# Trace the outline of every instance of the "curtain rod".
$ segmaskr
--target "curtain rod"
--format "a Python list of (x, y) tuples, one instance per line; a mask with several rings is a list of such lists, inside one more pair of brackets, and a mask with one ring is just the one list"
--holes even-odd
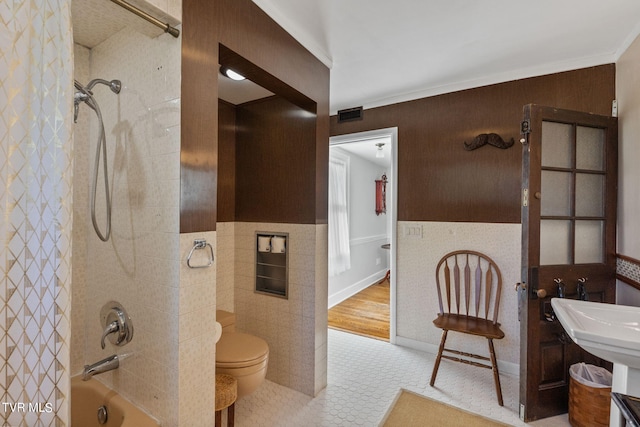
[(132, 5), (128, 3), (123, 0), (110, 0), (113, 2), (136, 15), (161, 28), (167, 33), (171, 34), (173, 37), (178, 38), (180, 34), (180, 30), (179, 30), (167, 23), (164, 23), (154, 17)]

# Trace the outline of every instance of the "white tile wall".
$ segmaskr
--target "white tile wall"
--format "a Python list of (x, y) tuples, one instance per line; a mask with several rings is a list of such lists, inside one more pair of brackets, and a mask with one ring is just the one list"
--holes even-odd
[[(179, 401), (172, 404), (178, 407), (180, 426), (204, 426), (209, 425), (214, 416), (215, 402), (215, 343), (216, 273), (218, 262), (216, 251), (216, 232), (180, 234), (180, 292), (179, 315)], [(204, 239), (214, 248), (214, 261), (210, 267), (202, 268), (188, 268), (186, 259), (194, 245), (194, 239)], [(207, 265), (210, 259), (209, 246), (193, 251), (190, 263), (193, 267)]]
[(223, 266), (217, 270), (216, 284), (217, 290), (216, 300), (217, 304), (217, 309), (233, 312), (235, 311), (234, 304), (235, 263), (235, 223), (231, 222), (217, 223), (216, 227), (218, 256), (218, 265)]
[[(76, 206), (84, 221), (77, 230), (85, 229), (86, 257), (74, 258), (74, 265), (86, 263), (85, 281), (74, 283), (74, 287), (84, 287), (85, 304), (80, 300), (73, 300), (74, 325), (85, 325), (82, 334), (74, 330), (75, 344), (85, 339), (83, 350), (74, 347), (74, 369), (78, 370), (86, 363), (92, 363), (113, 353), (131, 355), (123, 360), (119, 369), (97, 377), (160, 420), (164, 426), (177, 426), (184, 411), (178, 411), (177, 402), (192, 403), (191, 399), (179, 400), (180, 386), (190, 373), (189, 368), (202, 361), (206, 362), (214, 349), (206, 340), (197, 341), (207, 329), (199, 329), (193, 319), (194, 298), (191, 289), (200, 289), (203, 283), (195, 282), (189, 288), (181, 286), (181, 279), (191, 277), (181, 273), (182, 251), (179, 231), (180, 99), (180, 72), (181, 42), (168, 34), (151, 39), (130, 29), (123, 29), (90, 51), (90, 73), (81, 73), (83, 56), (79, 55), (77, 78), (85, 85), (90, 78), (117, 79), (122, 81), (122, 91), (118, 96), (102, 85), (95, 86), (93, 92), (102, 112), (107, 140), (110, 181), (113, 193), (112, 236), (108, 243), (99, 241), (90, 223), (88, 195), (96, 146), (97, 122), (93, 113), (86, 105), (81, 105), (81, 115), (76, 126), (76, 157), (76, 185), (84, 197)], [(119, 301), (131, 315), (135, 329), (133, 340), (124, 347), (115, 347), (109, 343), (104, 351), (100, 349), (101, 327), (98, 314), (102, 305), (110, 300)], [(103, 230), (105, 225), (103, 182), (100, 176), (96, 201), (98, 222)], [(215, 308), (215, 288), (212, 284), (213, 294), (198, 301)], [(197, 383), (187, 391), (196, 393), (203, 384)], [(74, 240), (82, 241), (84, 237), (75, 235)], [(214, 396), (207, 388), (206, 395)]]
[[(501, 270), (503, 282), (499, 320), (502, 329), (505, 333), (505, 339), (495, 341), (496, 352), (499, 360), (517, 374), (520, 347), (519, 326), (517, 315), (517, 300), (513, 285), (520, 281), (521, 239), (521, 224), (454, 223), (432, 222), (398, 222), (397, 282), (397, 334), (400, 342), (422, 348), (438, 348), (442, 331), (433, 326), (432, 321), (437, 316), (438, 308), (437, 295), (435, 287), (435, 269), (438, 261), (445, 254), (453, 250), (470, 249), (484, 253), (493, 259)], [(488, 353), (486, 339), (464, 336), (464, 345), (471, 351), (476, 351), (481, 354)], [(422, 227), (422, 237), (404, 233), (405, 227)], [(454, 334), (447, 338), (452, 347), (459, 343), (460, 338)]]
[[(327, 338), (326, 317), (327, 304), (326, 225), (281, 224), (267, 223), (235, 223), (233, 227), (233, 245), (230, 237), (225, 237), (224, 251), (234, 250), (234, 303), (238, 329), (258, 336), (266, 340), (270, 349), (267, 378), (273, 381), (312, 396), (326, 386), (326, 342)], [(254, 293), (255, 281), (255, 240), (257, 232), (289, 232), (288, 248), (289, 254), (289, 292), (288, 299)], [(230, 236), (230, 225), (226, 224), (218, 229)], [(229, 294), (229, 281), (219, 287)], [(220, 264), (219, 271), (229, 267)], [(231, 256), (226, 256), (226, 262), (230, 262)], [(219, 251), (224, 249), (220, 241)]]
[[(72, 258), (73, 262), (72, 277), (71, 354), (71, 374), (76, 374), (82, 371), (84, 364), (85, 333), (84, 326), (87, 288), (86, 284), (87, 280), (87, 235), (90, 224), (88, 207), (89, 203), (89, 146), (86, 142), (90, 137), (88, 122), (91, 110), (83, 107), (79, 112), (78, 119), (78, 124), (74, 125), (74, 144), (73, 157), (74, 161), (73, 210), (73, 217)], [(84, 83), (89, 82), (90, 68), (90, 50), (79, 45), (74, 45), (74, 78)]]
[(327, 385), (327, 370), (328, 338), (327, 334), (328, 320), (328, 225), (326, 224), (316, 225), (315, 266), (315, 311), (316, 315), (315, 320), (315, 379), (314, 390), (315, 396), (322, 391)]

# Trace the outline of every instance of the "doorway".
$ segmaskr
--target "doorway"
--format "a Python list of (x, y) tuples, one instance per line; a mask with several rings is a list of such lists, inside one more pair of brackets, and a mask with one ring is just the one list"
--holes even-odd
[[(347, 236), (346, 242), (341, 242), (343, 249), (345, 244), (347, 253), (337, 257), (334, 250), (330, 249), (329, 296), (329, 308), (333, 307), (372, 285), (380, 282), (386, 277), (389, 283), (389, 342), (396, 343), (396, 282), (397, 176), (397, 128), (382, 129), (332, 137), (330, 141), (330, 156), (334, 161), (345, 165), (347, 183), (353, 177), (354, 167), (361, 162), (368, 162), (373, 170), (377, 171), (375, 179), (367, 178), (359, 188), (347, 184), (347, 200), (353, 200), (346, 207), (346, 217), (351, 219), (346, 226), (351, 233), (329, 232), (329, 248), (335, 248), (340, 244), (335, 239), (343, 239)], [(384, 212), (375, 212), (379, 208), (371, 199), (376, 193), (376, 180), (382, 181), (386, 176), (385, 194), (386, 208)], [(329, 217), (329, 228), (335, 227), (339, 219), (331, 216), (335, 206), (330, 208)], [(376, 228), (369, 228), (374, 223), (384, 222), (384, 231), (369, 231)], [(358, 265), (364, 257), (364, 263), (374, 263), (369, 268)], [(366, 209), (362, 215), (357, 214), (359, 209)], [(353, 202), (359, 205), (354, 207)]]

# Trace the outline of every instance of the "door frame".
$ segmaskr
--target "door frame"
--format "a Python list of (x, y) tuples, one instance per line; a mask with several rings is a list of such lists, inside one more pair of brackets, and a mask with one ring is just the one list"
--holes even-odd
[(396, 281), (397, 229), (397, 185), (398, 167), (397, 163), (398, 127), (391, 127), (367, 131), (354, 133), (330, 137), (330, 146), (346, 144), (354, 142), (358, 142), (386, 137), (390, 137), (391, 153), (391, 165), (389, 175), (389, 182), (387, 186), (392, 191), (387, 191), (387, 212), (390, 216), (391, 228), (390, 233), (391, 237), (390, 260), (390, 341), (391, 345), (396, 343)]
[[(598, 297), (600, 302), (615, 303), (615, 274), (617, 182), (617, 118), (533, 104), (524, 105), (522, 128), (523, 145), (521, 217), (522, 231), (521, 283), (517, 285), (519, 314), (521, 327), (520, 388), (519, 411), (521, 420), (527, 422), (560, 414), (567, 409), (565, 401), (558, 398), (563, 391), (568, 394), (570, 365), (579, 361), (595, 364), (606, 363), (581, 349), (568, 338), (559, 322), (555, 320), (550, 305), (550, 299), (558, 294), (555, 278), (563, 278), (567, 298), (576, 298), (576, 280), (581, 277), (591, 278), (590, 294)], [(545, 166), (541, 164), (542, 124), (546, 121), (564, 123), (575, 127), (584, 126), (606, 129), (606, 142), (613, 144), (604, 146), (605, 162), (603, 171), (606, 178), (603, 189), (605, 195), (602, 219), (606, 221), (603, 235), (604, 255), (602, 262), (575, 263), (573, 241), (570, 248), (569, 264), (540, 265), (540, 230), (542, 186), (540, 170)], [(568, 215), (559, 215), (558, 219), (599, 219), (577, 215), (573, 205)], [(565, 364), (562, 371), (554, 370), (551, 364), (544, 370), (544, 360)], [(574, 150), (571, 168), (573, 174), (589, 172), (576, 167)], [(545, 342), (546, 359), (542, 358), (539, 343)], [(573, 180), (571, 194), (575, 199), (575, 182)], [(565, 170), (548, 166), (547, 170)], [(552, 216), (544, 215), (548, 219), (556, 219)], [(539, 173), (529, 173), (536, 168)], [(575, 236), (571, 230), (571, 240)], [(549, 376), (543, 377), (543, 371)]]

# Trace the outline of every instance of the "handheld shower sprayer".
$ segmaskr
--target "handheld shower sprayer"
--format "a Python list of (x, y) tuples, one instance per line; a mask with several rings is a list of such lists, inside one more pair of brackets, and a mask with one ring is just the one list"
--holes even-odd
[[(82, 86), (77, 80), (74, 80), (74, 86), (76, 90), (74, 97), (74, 123), (77, 122), (80, 101), (86, 103), (90, 108), (94, 110), (97, 116), (99, 125), (99, 133), (95, 159), (91, 193), (91, 216), (94, 229), (99, 238), (105, 242), (109, 240), (111, 229), (111, 199), (109, 187), (107, 160), (106, 138), (102, 116), (97, 101), (94, 99), (92, 89), (98, 83), (108, 86), (112, 92), (119, 95), (122, 85), (120, 80), (113, 80), (109, 81), (102, 79), (92, 79), (86, 86)], [(106, 215), (106, 230), (104, 234), (101, 232), (96, 219), (95, 206), (96, 191), (101, 154), (103, 158), (104, 183)]]
[(119, 80), (113, 80), (109, 81), (102, 79), (97, 78), (90, 81), (85, 88), (87, 91), (91, 91), (91, 90), (97, 83), (103, 84), (109, 87), (114, 94), (119, 94), (121, 89), (121, 81)]
[(74, 80), (74, 86), (76, 91), (74, 95), (74, 123), (77, 123), (77, 121), (79, 110), (79, 103), (84, 102), (95, 111), (97, 104), (93, 98), (93, 94), (92, 90), (95, 85), (99, 83), (108, 86), (110, 90), (116, 94), (120, 93), (122, 85), (120, 80), (113, 80), (109, 81), (97, 78), (90, 81), (86, 86), (82, 86), (77, 80)]

